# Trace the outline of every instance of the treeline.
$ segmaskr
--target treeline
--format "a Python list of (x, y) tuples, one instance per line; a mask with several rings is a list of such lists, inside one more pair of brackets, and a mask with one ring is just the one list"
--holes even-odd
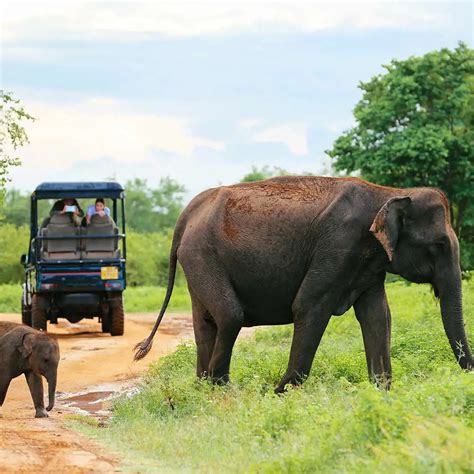
[[(126, 210), (127, 226), (140, 233), (161, 232), (166, 229), (173, 228), (177, 218), (182, 210), (185, 188), (176, 181), (168, 177), (163, 177), (156, 188), (150, 187), (145, 179), (134, 179), (123, 183), (126, 190)], [(12, 224), (17, 227), (30, 226), (30, 193), (12, 189), (6, 192), (3, 206), (0, 212), (2, 216), (2, 223)], [(46, 216), (55, 201), (40, 201), (39, 216), (40, 220)]]
[[(135, 179), (124, 182), (126, 193), (127, 255), (127, 281), (129, 286), (166, 286), (168, 278), (168, 262), (174, 225), (184, 205), (185, 186), (168, 177), (163, 177), (156, 187), (151, 187), (145, 179)], [(10, 283), (17, 284), (21, 282), (24, 274), (20, 259), (21, 254), (27, 253), (29, 240), (30, 224), (30, 193), (12, 189), (6, 193), (0, 212), (0, 284)], [(254, 168), (242, 180), (251, 181), (279, 174), (285, 174), (284, 170), (264, 167), (260, 169)], [(39, 214), (40, 221), (47, 215), (54, 201), (40, 201)], [(184, 276), (179, 268), (176, 278), (177, 284), (185, 284)]]
[[(145, 179), (133, 179), (124, 183), (126, 194), (127, 252), (127, 281), (129, 286), (166, 286), (168, 279), (168, 263), (174, 225), (184, 205), (185, 186), (168, 177), (163, 177), (156, 187), (151, 187)], [(9, 283), (16, 284), (22, 282), (24, 272), (20, 260), (21, 254), (27, 253), (29, 240), (30, 224), (30, 193), (12, 189), (6, 193), (3, 205), (0, 210), (0, 284)], [(243, 177), (242, 181), (253, 181), (279, 175), (288, 174), (284, 169), (265, 167), (259, 168), (253, 167), (251, 171)], [(40, 222), (47, 215), (54, 201), (40, 201), (38, 214)], [(183, 272), (178, 268), (176, 284), (185, 284)]]
[[(166, 286), (168, 275), (168, 263), (173, 227), (183, 207), (185, 188), (171, 178), (166, 177), (161, 179), (157, 187), (150, 187), (145, 179), (134, 179), (123, 184), (126, 191), (127, 245), (127, 278), (129, 286), (157, 285)], [(1, 210), (2, 218), (0, 225), (0, 283), (20, 283), (23, 277), (23, 266), (19, 263), (20, 255), (27, 252), (30, 228), (30, 193), (24, 193), (12, 188), (7, 193)], [(39, 220), (46, 216), (53, 203), (46, 201), (40, 207)], [(178, 271), (177, 284), (184, 282), (182, 273)]]
[[(175, 180), (166, 177), (161, 179), (157, 187), (152, 187), (143, 179), (128, 180), (124, 185), (126, 192), (127, 242), (127, 280), (129, 286), (166, 286), (168, 278), (168, 263), (174, 225), (184, 205), (185, 188)], [(21, 283), (23, 276), (23, 268), (19, 262), (20, 255), (27, 252), (29, 236), (30, 206), (30, 194), (13, 189), (6, 193), (4, 204), (0, 211), (3, 216), (0, 225), (0, 283)], [(474, 244), (471, 233), (466, 233), (460, 238), (461, 250), (461, 262), (464, 270), (474, 269)], [(242, 178), (242, 182), (254, 181), (271, 177), (291, 174), (281, 168), (253, 167), (251, 171)], [(53, 202), (44, 202), (40, 209), (40, 219), (46, 215)], [(185, 284), (184, 275), (178, 270), (176, 281), (178, 285)]]
[[(140, 233), (130, 229), (127, 233), (127, 281), (129, 286), (166, 286), (168, 278), (168, 264), (172, 235), (172, 229), (166, 229), (161, 232)], [(29, 227), (25, 225), (18, 227), (12, 224), (3, 223), (0, 227), (0, 273), (0, 284), (11, 283), (16, 284), (21, 282), (23, 278), (23, 268), (20, 262), (21, 254), (27, 253), (29, 237)], [(177, 284), (184, 283), (184, 277), (180, 271), (177, 275)]]

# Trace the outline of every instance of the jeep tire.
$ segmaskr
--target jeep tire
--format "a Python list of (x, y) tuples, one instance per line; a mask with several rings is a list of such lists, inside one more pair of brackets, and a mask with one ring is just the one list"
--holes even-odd
[(23, 297), (22, 298), (21, 304), (22, 324), (32, 327), (32, 307), (27, 305), (25, 305)]
[(109, 331), (112, 336), (122, 336), (124, 333), (124, 314), (122, 294), (120, 293), (113, 298), (109, 315), (108, 327)]
[(31, 315), (32, 327), (37, 330), (46, 331), (47, 327), (47, 302), (46, 298), (37, 294), (33, 294), (32, 298)]

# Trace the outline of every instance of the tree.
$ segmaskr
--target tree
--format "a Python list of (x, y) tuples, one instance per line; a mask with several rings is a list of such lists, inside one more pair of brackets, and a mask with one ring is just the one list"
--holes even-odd
[(24, 225), (29, 226), (30, 222), (30, 193), (23, 193), (17, 189), (8, 189), (5, 194), (2, 208), (0, 208), (0, 212), (6, 222), (14, 225), (17, 227)]
[(474, 211), (474, 50), (460, 42), (455, 50), (443, 49), (431, 52), (420, 57), (411, 57), (406, 60), (394, 60), (383, 68), (387, 71), (359, 85), (364, 95), (354, 108), (355, 126), (341, 135), (327, 152), (335, 161), (335, 171), (358, 172), (366, 179), (381, 184), (401, 187), (434, 186), (443, 190), (451, 201), (453, 226), (459, 237), (473, 244)]
[(24, 128), (20, 123), (23, 120), (33, 120), (35, 119), (20, 106), (20, 101), (13, 98), (12, 94), (4, 91), (0, 89), (0, 202), (2, 200), (5, 185), (8, 180), (8, 174), (9, 168), (20, 165), (20, 161), (19, 157), (11, 156), (11, 151), (13, 151), (29, 142), (27, 134)]
[(160, 232), (168, 228), (174, 227), (176, 221), (183, 207), (183, 203), (185, 188), (174, 180), (168, 177), (164, 177), (160, 179), (159, 185), (155, 190), (149, 187), (146, 180), (137, 178), (129, 181), (125, 184), (125, 188), (127, 195), (127, 221), (129, 226), (138, 232)]
[(359, 85), (364, 92), (362, 100), (355, 106), (354, 113), (357, 124), (336, 140), (332, 149), (327, 152), (335, 161), (336, 170), (349, 172), (360, 171), (363, 177), (381, 184), (397, 186), (437, 186), (447, 193), (456, 208), (453, 216), (455, 229), (460, 233), (469, 202), (474, 196), (474, 51), (462, 43), (453, 51), (446, 49), (429, 53), (421, 57), (412, 57), (404, 61), (393, 60), (390, 65), (384, 66), (387, 72)]

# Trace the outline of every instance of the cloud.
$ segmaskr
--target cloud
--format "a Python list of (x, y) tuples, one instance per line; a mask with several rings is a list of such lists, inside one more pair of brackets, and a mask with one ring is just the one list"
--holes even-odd
[(252, 129), (258, 126), (262, 123), (262, 120), (257, 118), (245, 118), (238, 121), (237, 126), (240, 129), (246, 130), (247, 129)]
[[(212, 175), (208, 169), (202, 169), (201, 163), (193, 155), (200, 152), (219, 153), (224, 152), (224, 143), (194, 134), (186, 117), (165, 116), (136, 112), (117, 100), (98, 98), (91, 98), (57, 105), (28, 99), (28, 110), (37, 120), (33, 123), (25, 123), (31, 143), (17, 151), (22, 159), (22, 166), (11, 170), (12, 186), (32, 190), (42, 181), (102, 180), (115, 175), (122, 181), (135, 177), (148, 178), (157, 185), (158, 177), (169, 175), (187, 184), (198, 175), (208, 174), (208, 183)], [(200, 189), (198, 185), (192, 189)]]
[[(428, 2), (353, 2), (267, 1), (213, 1), (165, 2), (109, 2), (92, 3), (81, 1), (69, 2), (66, 9), (63, 3), (8, 2), (8, 12), (2, 22), (3, 44), (8, 45), (30, 38), (43, 39), (51, 37), (78, 37), (90, 39), (104, 38), (125, 41), (133, 37), (142, 38), (154, 33), (174, 37), (225, 35), (243, 33), (288, 33), (292, 32), (307, 33), (340, 28), (365, 30), (380, 28), (415, 29), (431, 29), (446, 25), (446, 16), (449, 11), (445, 5)], [(6, 49), (5, 54), (12, 54), (13, 50)]]
[(265, 129), (256, 133), (253, 138), (256, 142), (263, 143), (281, 143), (285, 144), (293, 155), (306, 155), (308, 152), (308, 147), (307, 136), (308, 128), (306, 124), (300, 123), (288, 123)]
[(187, 118), (155, 115), (130, 110), (119, 101), (99, 98), (91, 98), (82, 101), (63, 104), (53, 104), (34, 101), (28, 101), (28, 111), (39, 120), (27, 126), (31, 144), (22, 151), (25, 165), (39, 163), (43, 166), (53, 167), (58, 170), (66, 167), (70, 160), (87, 162), (102, 157), (111, 157), (121, 163), (150, 159), (155, 149), (171, 154), (181, 156), (189, 156), (197, 149), (202, 147), (221, 151), (225, 145), (221, 142), (192, 134)]

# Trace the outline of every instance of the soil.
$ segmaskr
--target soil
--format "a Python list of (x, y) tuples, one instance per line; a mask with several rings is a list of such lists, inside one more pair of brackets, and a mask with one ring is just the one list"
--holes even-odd
[[(152, 362), (162, 355), (171, 352), (183, 339), (192, 339), (192, 321), (190, 315), (170, 314), (165, 318), (157, 334), (150, 354), (143, 361), (133, 362), (133, 346), (148, 335), (155, 320), (154, 314), (130, 314), (126, 316), (125, 336), (113, 337), (101, 333), (100, 325), (94, 320), (84, 320), (77, 324), (71, 324), (62, 319), (58, 325), (49, 325), (47, 330), (57, 335), (61, 353), (59, 369), (56, 405), (48, 418), (35, 419), (33, 406), (25, 379), (21, 376), (13, 380), (0, 413), (0, 472), (30, 473), (41, 472), (81, 473), (98, 472), (120, 472), (120, 458), (66, 427), (65, 422), (72, 413), (89, 414), (97, 417), (108, 416), (111, 400), (119, 394), (134, 392), (142, 374)], [(0, 314), (0, 320), (21, 322), (20, 316), (15, 314)], [(44, 379), (45, 394), (48, 386)]]

